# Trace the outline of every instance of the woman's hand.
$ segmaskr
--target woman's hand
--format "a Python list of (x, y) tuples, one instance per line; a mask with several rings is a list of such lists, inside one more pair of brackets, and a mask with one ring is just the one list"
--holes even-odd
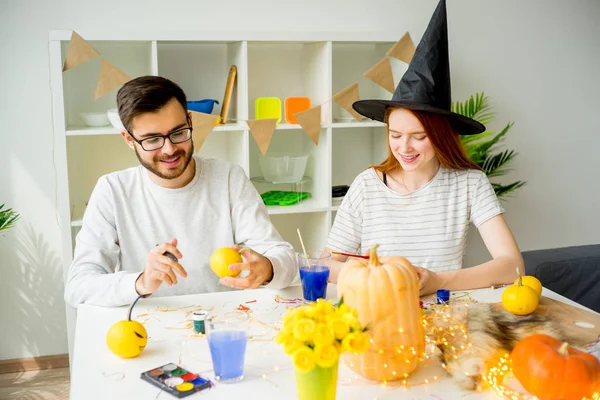
[(428, 295), (434, 293), (439, 289), (440, 289), (443, 283), (441, 277), (436, 273), (427, 269), (414, 266), (415, 269), (419, 278), (419, 286), (420, 296)]

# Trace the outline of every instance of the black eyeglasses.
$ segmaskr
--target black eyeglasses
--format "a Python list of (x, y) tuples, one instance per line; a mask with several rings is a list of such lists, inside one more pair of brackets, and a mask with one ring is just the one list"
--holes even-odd
[(146, 151), (152, 151), (157, 150), (163, 147), (166, 139), (168, 138), (172, 144), (180, 144), (185, 142), (191, 139), (192, 135), (192, 127), (186, 127), (172, 132), (167, 135), (163, 136), (154, 136), (140, 140), (136, 139), (131, 133), (129, 133), (130, 137), (136, 142)]

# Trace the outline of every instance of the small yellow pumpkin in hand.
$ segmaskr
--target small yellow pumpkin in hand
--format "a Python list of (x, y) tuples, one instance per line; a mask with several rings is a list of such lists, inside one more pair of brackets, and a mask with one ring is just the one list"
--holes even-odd
[(536, 291), (531, 287), (523, 285), (519, 270), (517, 269), (518, 278), (516, 284), (506, 288), (502, 296), (502, 304), (506, 310), (516, 315), (522, 315), (520, 316), (528, 315), (534, 312), (539, 304), (539, 297)]
[(229, 268), (230, 265), (243, 262), (243, 259), (238, 251), (232, 248), (228, 247), (224, 247), (218, 249), (214, 251), (210, 258), (209, 263), (212, 270), (221, 278), (228, 276), (235, 277), (239, 276), (242, 271), (230, 271)]

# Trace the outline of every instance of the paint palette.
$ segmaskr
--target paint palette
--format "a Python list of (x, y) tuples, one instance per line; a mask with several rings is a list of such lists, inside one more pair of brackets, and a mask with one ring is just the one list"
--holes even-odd
[(211, 387), (210, 381), (173, 363), (170, 363), (162, 366), (142, 373), (141, 378), (168, 393), (178, 398), (182, 398)]

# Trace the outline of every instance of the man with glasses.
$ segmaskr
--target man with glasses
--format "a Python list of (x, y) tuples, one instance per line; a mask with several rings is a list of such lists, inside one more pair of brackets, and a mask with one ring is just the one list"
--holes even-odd
[[(77, 236), (73, 262), (70, 268), (65, 290), (65, 300), (74, 307), (84, 303), (108, 306), (118, 306), (131, 303), (137, 296), (154, 294), (162, 296), (220, 291), (232, 288), (254, 288), (264, 285), (274, 288), (283, 288), (292, 283), (297, 273), (295, 253), (291, 245), (283, 240), (271, 223), (265, 206), (241, 167), (217, 160), (194, 157), (193, 128), (184, 92), (178, 85), (163, 77), (145, 76), (128, 81), (117, 93), (119, 115), (125, 130), (121, 133), (126, 143), (135, 153), (141, 165), (102, 176), (95, 187), (84, 215), (82, 228)], [(220, 247), (232, 247), (241, 251), (245, 262), (228, 267), (232, 271), (246, 270), (247, 276), (219, 278), (209, 267), (209, 256)]]

